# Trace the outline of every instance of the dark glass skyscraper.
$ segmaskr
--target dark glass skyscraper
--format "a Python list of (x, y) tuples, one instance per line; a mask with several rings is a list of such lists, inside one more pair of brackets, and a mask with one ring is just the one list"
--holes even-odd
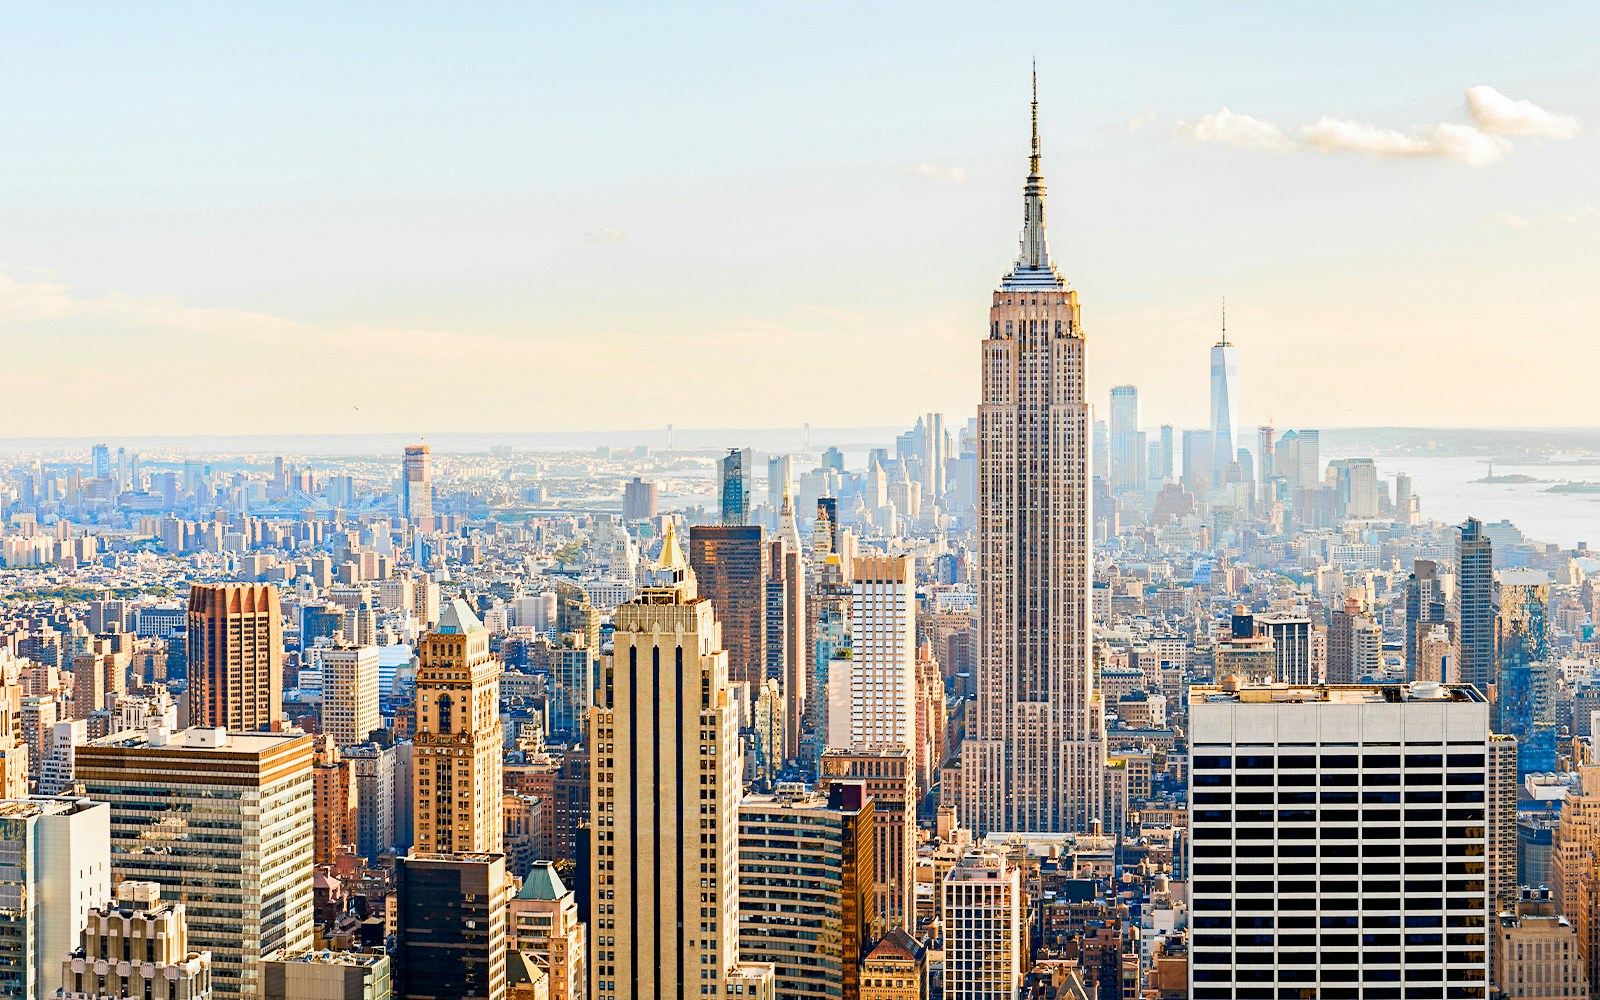
[(1457, 568), (1457, 586), (1454, 606), (1460, 683), (1473, 685), (1486, 694), (1496, 678), (1494, 584), (1491, 541), (1478, 518), (1468, 518), (1459, 530)]
[(720, 464), (720, 486), (719, 495), (721, 522), (723, 526), (743, 526), (748, 524), (752, 501), (751, 482), (751, 469), (752, 457), (749, 449), (729, 449)]

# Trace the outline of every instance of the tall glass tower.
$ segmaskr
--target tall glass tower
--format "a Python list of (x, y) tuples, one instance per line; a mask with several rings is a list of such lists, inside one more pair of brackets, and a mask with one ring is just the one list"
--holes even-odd
[(1225, 479), (1229, 465), (1236, 461), (1237, 403), (1236, 389), (1237, 371), (1236, 347), (1228, 342), (1224, 307), (1220, 341), (1212, 347), (1210, 357), (1210, 409), (1213, 452), (1212, 475), (1214, 483)]

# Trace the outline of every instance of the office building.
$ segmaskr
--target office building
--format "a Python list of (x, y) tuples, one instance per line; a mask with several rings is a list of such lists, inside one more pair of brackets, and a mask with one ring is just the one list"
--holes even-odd
[(1145, 460), (1138, 429), (1139, 413), (1137, 387), (1130, 385), (1120, 385), (1110, 389), (1110, 458), (1109, 481), (1113, 494), (1144, 488), (1144, 478), (1140, 473)]
[(1271, 653), (1273, 661), (1273, 677), (1277, 682), (1295, 685), (1314, 684), (1320, 679), (1314, 676), (1311, 655), (1312, 623), (1309, 617), (1278, 615), (1268, 615), (1255, 618), (1260, 633), (1271, 640)]
[(0, 944), (0, 995), (22, 998), (47, 997), (62, 984), (62, 961), (77, 945), (92, 908), (103, 904), (111, 895), (110, 807), (87, 799), (37, 797), (28, 799), (0, 801)]
[(895, 927), (915, 931), (916, 810), (918, 802), (913, 754), (903, 746), (879, 747), (834, 747), (822, 754), (820, 770), (820, 787), (831, 794), (832, 789), (842, 784), (862, 784), (873, 806), (877, 931), (878, 936)]
[(1474, 687), (1431, 684), (1364, 686), (1224, 686), (1191, 688), (1192, 789), (1188, 820), (1193, 839), (1190, 997), (1199, 1000), (1285, 994), (1354, 998), (1390, 996), (1402, 988), (1442, 996), (1481, 996), (1489, 971), (1486, 936), (1489, 914), (1487, 803), (1493, 799), (1489, 706)]
[(789, 455), (775, 455), (769, 457), (767, 464), (767, 476), (766, 485), (768, 506), (774, 510), (778, 509), (785, 495), (794, 483), (793, 457)]
[(875, 925), (874, 842), (872, 807), (861, 784), (835, 784), (825, 796), (811, 793), (803, 786), (780, 786), (778, 794), (748, 796), (739, 804), (739, 951), (743, 961), (773, 964), (777, 995), (787, 998), (858, 998), (860, 965), (873, 938)]
[(639, 596), (614, 611), (613, 655), (603, 669), (600, 703), (591, 713), (590, 879), (591, 991), (596, 1000), (682, 999), (748, 985), (739, 970), (737, 892), (738, 802), (742, 785), (736, 709), (730, 698), (727, 661), (713, 604), (697, 594), (695, 576), (669, 525), (658, 562), (647, 571)]
[(1270, 425), (1260, 425), (1257, 432), (1257, 462), (1258, 484), (1262, 490), (1262, 498), (1266, 497), (1266, 486), (1278, 474), (1275, 468), (1275, 428)]
[(1551, 859), (1552, 879), (1558, 911), (1571, 920), (1577, 932), (1579, 950), (1585, 962), (1585, 973), (1590, 983), (1600, 983), (1600, 766), (1590, 764), (1579, 766), (1579, 785), (1567, 792), (1553, 840)]
[(273, 584), (225, 583), (192, 585), (188, 607), (188, 720), (192, 727), (222, 727), (231, 732), (278, 730), (282, 728), (283, 672), (283, 634), (279, 592)]
[(1236, 347), (1228, 342), (1224, 307), (1220, 340), (1210, 350), (1210, 433), (1214, 457), (1212, 463), (1214, 481), (1220, 482), (1225, 479), (1229, 465), (1236, 461), (1238, 419), (1237, 414), (1237, 364)]
[[(1445, 623), (1448, 618), (1448, 599), (1437, 562), (1432, 560), (1416, 559), (1406, 582), (1406, 669), (1411, 680), (1422, 679), (1416, 675), (1419, 662), (1419, 638), (1429, 632), (1432, 625)], [(1445, 677), (1433, 678), (1443, 681)]]
[(1021, 870), (998, 854), (976, 851), (963, 856), (945, 875), (942, 885), (945, 957), (944, 996), (952, 1000), (1017, 1000), (1028, 957)]
[(1092, 698), (1090, 611), (1090, 512), (1089, 415), (1085, 394), (1085, 340), (1077, 294), (1056, 271), (1048, 250), (1035, 95), (1033, 140), (1025, 192), (1025, 225), (1019, 258), (993, 295), (988, 336), (983, 345), (982, 401), (979, 411), (979, 464), (978, 572), (980, 646), (977, 691), (961, 760), (962, 824), (973, 831), (1086, 831), (1101, 811), (1105, 751), (1102, 710)]
[(326, 736), (314, 737), (313, 787), (313, 859), (316, 864), (333, 864), (342, 848), (356, 849), (358, 841), (358, 792), (351, 762), (343, 758), (338, 747), (330, 744)]
[(563, 883), (552, 862), (538, 859), (534, 864), (517, 895), (509, 903), (508, 946), (511, 951), (531, 954), (548, 975), (548, 1000), (584, 1000), (588, 994), (587, 925), (579, 919), (578, 902), (574, 892)]
[[(395, 796), (399, 784), (397, 748), (373, 743), (365, 743), (341, 748), (340, 753), (350, 766), (357, 800), (356, 844), (357, 853), (371, 864), (376, 864), (381, 855), (398, 846)], [(410, 792), (408, 782), (403, 790)]]
[(398, 996), (410, 1000), (503, 1000), (507, 995), (507, 916), (511, 888), (502, 854), (477, 852), (427, 853), (414, 851), (396, 864), (395, 948)]
[(392, 963), (389, 956), (380, 951), (344, 952), (325, 949), (307, 950), (280, 949), (263, 958), (261, 965), (264, 1000), (389, 1000), (393, 996)]
[(430, 448), (426, 445), (419, 444), (404, 447), (400, 497), (400, 515), (409, 525), (430, 527), (433, 514), (433, 493)]
[(748, 525), (754, 505), (752, 489), (752, 455), (750, 449), (730, 448), (720, 463), (719, 504), (722, 527), (736, 527)]
[(1494, 983), (1505, 1000), (1584, 1000), (1590, 996), (1589, 981), (1577, 933), (1570, 919), (1558, 913), (1552, 891), (1547, 887), (1522, 889), (1511, 906), (1499, 911), (1496, 922), (1496, 972)]
[(624, 484), (622, 508), (622, 515), (625, 521), (633, 522), (654, 519), (659, 513), (659, 486), (656, 482), (643, 480), (636, 476)]
[(1471, 684), (1486, 694), (1496, 679), (1494, 585), (1492, 543), (1478, 518), (1468, 518), (1460, 527), (1458, 536), (1456, 585), (1452, 610), (1456, 629), (1456, 654), (1454, 658), (1461, 684)]
[(901, 746), (916, 751), (916, 582), (914, 557), (865, 555), (854, 559), (852, 587), (850, 683), (850, 746)]
[(417, 852), (427, 854), (450, 853), (498, 854), (503, 850), (502, 739), (499, 706), (500, 663), (489, 650), (489, 633), (461, 597), (446, 603), (436, 630), (425, 636), (420, 645), (416, 689), (417, 725), (413, 763), (414, 841)]
[(761, 526), (732, 527), (698, 526), (691, 529), (689, 559), (697, 584), (697, 594), (712, 604), (721, 630), (721, 647), (726, 650), (730, 683), (745, 685), (745, 698), (753, 702), (767, 674), (767, 639), (765, 586), (770, 575), (769, 552)]
[(365, 743), (369, 735), (382, 727), (379, 684), (379, 651), (375, 645), (361, 646), (338, 646), (321, 652), (323, 698), (321, 712), (322, 731), (336, 748)]
[(129, 880), (116, 885), (115, 899), (90, 908), (77, 947), (66, 956), (61, 967), (61, 1000), (121, 1000), (144, 997), (154, 1000), (208, 1000), (212, 996), (211, 953), (189, 948), (185, 903), (164, 898), (158, 883)]
[(776, 536), (769, 541), (768, 566), (769, 575), (766, 586), (766, 679), (777, 681), (780, 687), (783, 737), (781, 757), (784, 761), (798, 759), (802, 721), (810, 672), (810, 658), (807, 640), (805, 559), (794, 511), (792, 493), (786, 491), (780, 501), (780, 526)]
[(86, 796), (110, 804), (110, 838), (116, 878), (159, 882), (166, 897), (186, 903), (191, 947), (212, 953), (213, 989), (219, 1000), (261, 998), (260, 956), (280, 948), (309, 948), (313, 942), (312, 737), (299, 734), (231, 733), (210, 727), (173, 731), (157, 727), (107, 736), (77, 748), (78, 779)]
[(1549, 618), (1550, 585), (1547, 573), (1534, 570), (1506, 570), (1501, 573), (1497, 588), (1496, 627), (1496, 679), (1493, 690), (1495, 731), (1516, 737), (1520, 750), (1519, 773), (1555, 771), (1557, 764), (1556, 739), (1557, 663), (1551, 653)]

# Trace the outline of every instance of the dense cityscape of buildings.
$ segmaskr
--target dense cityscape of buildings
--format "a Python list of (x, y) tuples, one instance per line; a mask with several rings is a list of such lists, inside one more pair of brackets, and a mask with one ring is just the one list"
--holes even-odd
[(1600, 557), (1527, 540), (1509, 523), (1433, 524), (1404, 474), (1389, 482), (1370, 457), (1323, 458), (1318, 430), (1239, 427), (1238, 353), (1224, 329), (1212, 351), (1206, 428), (1142, 427), (1138, 387), (1116, 385), (1102, 408), (1085, 393), (1089, 327), (1049, 252), (1036, 104), (1020, 253), (991, 296), (977, 416), (960, 424), (930, 412), (891, 442), (762, 456), (747, 448), (448, 453), (416, 443), (399, 455), (329, 458), (72, 448), (0, 458), (0, 875), (0, 993), (18, 997), (262, 1000), (724, 997), (862, 1000), (1592, 997), (1600, 983), (1600, 764), (1592, 756), (1600, 693)]

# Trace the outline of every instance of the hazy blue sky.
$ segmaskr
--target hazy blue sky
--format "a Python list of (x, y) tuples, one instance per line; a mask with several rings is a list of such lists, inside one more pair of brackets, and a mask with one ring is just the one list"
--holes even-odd
[(1494, 425), (1600, 424), (1600, 4), (1044, 4), (1018, 7), (881, 4), (614, 6), (540, 4), (13, 5), (0, 32), (0, 355), (8, 372), (0, 435), (287, 431), (398, 431), (909, 423), (920, 410), (972, 411), (989, 293), (1015, 253), (1027, 143), (1028, 60), (1038, 57), (1052, 251), (1083, 299), (1095, 398), (1122, 381), (1141, 386), (1146, 422), (1204, 423), (1206, 360), (1223, 294), (1241, 362), (1241, 420), (1305, 426), (1394, 423)]

